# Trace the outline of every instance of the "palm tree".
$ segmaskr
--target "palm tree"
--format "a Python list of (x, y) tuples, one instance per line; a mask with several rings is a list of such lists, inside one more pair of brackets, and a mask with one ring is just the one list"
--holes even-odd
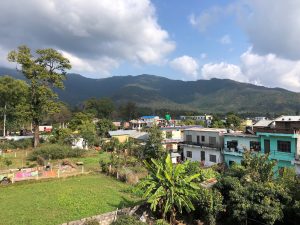
[(155, 211), (159, 210), (163, 218), (166, 219), (167, 213), (169, 216), (169, 220), (171, 224), (176, 222), (176, 212), (182, 213), (183, 208), (188, 212), (195, 209), (192, 203), (192, 199), (196, 199), (197, 195), (197, 191), (200, 187), (194, 181), (200, 174), (187, 175), (186, 167), (189, 162), (182, 164), (173, 165), (169, 153), (166, 158), (162, 160), (151, 159), (152, 163), (144, 162), (148, 171), (149, 175), (145, 178), (138, 184), (138, 188), (143, 191), (144, 195), (142, 196), (147, 199), (147, 202), (151, 204), (151, 210)]

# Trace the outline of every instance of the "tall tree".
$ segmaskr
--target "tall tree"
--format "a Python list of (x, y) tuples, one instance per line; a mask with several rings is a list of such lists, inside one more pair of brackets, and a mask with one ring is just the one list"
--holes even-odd
[(162, 143), (163, 139), (161, 130), (156, 126), (154, 126), (150, 128), (148, 134), (149, 132), (149, 137), (144, 148), (144, 153), (143, 151), (144, 157), (145, 159), (149, 160), (152, 158), (156, 159), (160, 158), (166, 154), (166, 152), (163, 148)]
[(86, 100), (84, 103), (84, 109), (85, 111), (93, 114), (98, 118), (111, 118), (112, 114), (112, 113), (114, 110), (114, 106), (113, 101), (109, 98), (102, 98), (98, 99), (94, 98), (93, 98)]
[(3, 114), (3, 136), (7, 135), (6, 134), (7, 121), (10, 122), (21, 120), (25, 120), (26, 118), (26, 109), (28, 109), (28, 103), (27, 99), (28, 95), (28, 86), (24, 81), (18, 80), (8, 76), (4, 76), (0, 78), (0, 109)]
[(112, 130), (116, 130), (116, 128), (114, 124), (113, 124), (111, 120), (107, 119), (103, 118), (105, 119), (101, 119), (97, 122), (96, 126), (97, 132), (100, 137), (108, 137), (108, 132)]
[(68, 59), (63, 56), (62, 54), (55, 50), (50, 48), (46, 49), (40, 49), (36, 50), (34, 56), (31, 52), (30, 48), (24, 45), (17, 48), (19, 49), (11, 51), (8, 55), (8, 59), (10, 62), (14, 62), (21, 66), (20, 70), (27, 79), (29, 84), (30, 112), (34, 130), (34, 147), (37, 147), (39, 143), (39, 126), (45, 114), (50, 113), (57, 110), (57, 94), (53, 90), (53, 88), (57, 88), (64, 89), (63, 81), (65, 78), (66, 70), (71, 69), (71, 65)]
[(128, 121), (137, 117), (137, 108), (136, 103), (128, 101), (130, 102), (125, 103), (127, 104), (121, 105), (120, 110), (122, 119), (126, 120), (127, 121)]

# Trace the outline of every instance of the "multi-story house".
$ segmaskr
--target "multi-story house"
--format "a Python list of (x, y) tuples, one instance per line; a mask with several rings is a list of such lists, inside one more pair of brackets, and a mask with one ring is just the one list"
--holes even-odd
[(254, 130), (257, 136), (259, 136), (261, 145), (261, 152), (270, 154), (269, 155), (270, 160), (277, 160), (277, 170), (279, 171), (285, 167), (295, 167), (296, 172), (300, 173), (300, 164), (299, 160), (300, 150), (300, 116), (281, 116), (272, 121), (269, 125), (264, 127), (260, 127), (254, 126)]
[(163, 142), (163, 147), (167, 150), (174, 152), (176, 152), (178, 149), (178, 144), (182, 142), (183, 140), (183, 135), (181, 127), (164, 127), (160, 128), (162, 132)]
[(210, 126), (212, 122), (213, 117), (212, 115), (208, 115), (204, 114), (206, 115), (189, 116), (180, 116), (180, 120), (191, 120), (202, 121), (204, 122), (206, 126)]
[(232, 132), (234, 133), (230, 133), (224, 134), (224, 147), (223, 151), (224, 155), (224, 162), (225, 162), (227, 166), (229, 166), (234, 162), (240, 164), (243, 158), (243, 154), (245, 151), (258, 152), (260, 151), (260, 140), (258, 136), (251, 134), (239, 132)]
[(223, 162), (223, 157), (221, 151), (223, 147), (224, 141), (224, 137), (223, 135), (227, 132), (226, 129), (208, 128), (191, 128), (184, 130), (184, 144), (182, 145), (183, 149), (183, 155), (185, 160), (197, 161), (202, 162), (204, 166), (211, 166), (211, 165)]

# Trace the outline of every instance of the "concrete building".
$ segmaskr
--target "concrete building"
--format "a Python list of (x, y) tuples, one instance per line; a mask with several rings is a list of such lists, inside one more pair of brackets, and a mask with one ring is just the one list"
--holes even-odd
[(223, 147), (224, 161), (228, 167), (229, 166), (234, 162), (240, 164), (242, 159), (243, 159), (243, 153), (246, 151), (259, 152), (260, 150), (260, 140), (258, 136), (251, 134), (247, 134), (240, 132), (232, 132), (234, 133), (230, 133), (224, 134), (224, 149)]
[(197, 161), (201, 162), (205, 166), (210, 166), (219, 163), (223, 163), (223, 156), (221, 151), (223, 147), (224, 143), (224, 134), (227, 132), (226, 129), (208, 128), (192, 128), (184, 130), (184, 144), (182, 145), (183, 149), (183, 153), (184, 159), (193, 161)]
[(295, 171), (300, 175), (300, 164), (299, 160), (300, 152), (300, 116), (281, 116), (272, 121), (268, 126), (262, 127), (253, 126), (256, 135), (260, 137), (261, 149), (261, 153), (268, 153), (270, 160), (277, 160), (277, 166), (276, 170), (280, 172), (282, 168), (287, 167), (295, 167)]

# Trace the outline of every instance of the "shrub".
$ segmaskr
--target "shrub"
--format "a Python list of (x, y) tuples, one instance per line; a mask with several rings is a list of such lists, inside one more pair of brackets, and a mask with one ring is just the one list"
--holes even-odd
[(159, 219), (155, 221), (155, 225), (168, 225), (170, 224), (166, 221), (162, 219)]
[(21, 149), (25, 149), (31, 147), (33, 143), (33, 139), (31, 138), (25, 138), (27, 139), (23, 139), (14, 141), (10, 141), (10, 143), (13, 147), (15, 149), (19, 148)]
[(54, 145), (44, 145), (40, 147), (35, 150), (28, 156), (28, 160), (34, 161), (38, 159), (38, 157), (41, 157), (47, 160), (52, 159), (63, 159), (69, 157), (78, 157), (82, 156), (84, 152), (83, 150), (73, 149), (71, 147), (64, 145), (52, 144)]
[(136, 217), (130, 216), (123, 216), (119, 218), (118, 217), (117, 221), (113, 222), (111, 225), (144, 225), (146, 224), (142, 222), (135, 218)]

